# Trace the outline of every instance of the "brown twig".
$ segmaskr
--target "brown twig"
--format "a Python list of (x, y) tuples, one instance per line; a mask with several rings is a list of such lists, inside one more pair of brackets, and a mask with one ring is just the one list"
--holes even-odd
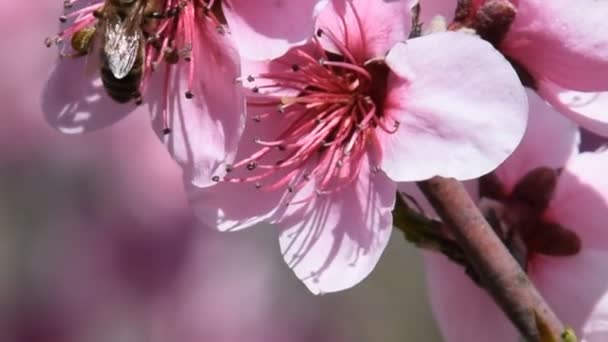
[(563, 325), (544, 300), (530, 281), (525, 273), (487, 222), (460, 182), (454, 179), (435, 177), (427, 181), (419, 182), (419, 187), (436, 210), (441, 218), (451, 231), (478, 275), (484, 287), (519, 330), (526, 341), (539, 342), (548, 329), (553, 336), (559, 342), (560, 335), (565, 330)]

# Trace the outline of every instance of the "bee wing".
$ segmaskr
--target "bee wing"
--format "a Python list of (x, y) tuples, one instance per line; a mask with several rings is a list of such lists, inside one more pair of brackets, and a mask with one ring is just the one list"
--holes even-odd
[(141, 34), (139, 30), (129, 30), (126, 24), (126, 20), (122, 20), (117, 15), (112, 18), (107, 18), (104, 36), (105, 39), (104, 50), (108, 65), (113, 74), (117, 79), (121, 79), (128, 75), (132, 68), (137, 58), (139, 51), (139, 46), (141, 38)]

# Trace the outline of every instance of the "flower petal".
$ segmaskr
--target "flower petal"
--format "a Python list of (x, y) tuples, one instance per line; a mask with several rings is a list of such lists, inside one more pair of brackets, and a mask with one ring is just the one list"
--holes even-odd
[(519, 0), (517, 15), (500, 47), (503, 52), (523, 65), (537, 78), (550, 80), (559, 85), (570, 89), (582, 91), (595, 91), (608, 90), (608, 81), (605, 76), (608, 72), (608, 22), (605, 17), (608, 12), (608, 1), (584, 0), (573, 2), (569, 0)]
[(227, 21), (240, 52), (243, 57), (251, 59), (269, 59), (278, 57), (285, 53), (290, 47), (304, 43), (314, 34), (314, 21), (317, 14), (326, 4), (328, 0), (309, 0), (287, 1), (265, 0), (231, 0), (223, 3), (223, 9)]
[(608, 151), (590, 152), (583, 153), (572, 159), (564, 169), (559, 179), (553, 199), (548, 208), (546, 214), (550, 219), (575, 232), (581, 240), (583, 248), (608, 248), (608, 229), (605, 224), (608, 220), (608, 178), (604, 175), (608, 167)]
[[(515, 73), (506, 60), (486, 42), (468, 34), (453, 32), (443, 32), (409, 40), (403, 44), (397, 44), (386, 57), (386, 62), (393, 71), (389, 77), (389, 86), (384, 115), (401, 123), (396, 133), (390, 135), (378, 129), (384, 149), (383, 169), (394, 181), (419, 181), (438, 175), (463, 180), (474, 178), (489, 172), (495, 168), (510, 155), (519, 143), (525, 131), (527, 112), (527, 102), (526, 95)], [(450, 47), (449, 53), (440, 50), (446, 46)]]
[(191, 187), (188, 189), (190, 203), (193, 208), (195, 213), (201, 222), (211, 228), (221, 231), (234, 231), (248, 228), (258, 223), (265, 221), (272, 221), (273, 216), (279, 208), (280, 202), (284, 195), (282, 191), (274, 191), (270, 192), (257, 190), (254, 184), (238, 184), (222, 182), (217, 185), (203, 188)]
[(565, 89), (551, 82), (545, 81), (539, 83), (539, 93), (559, 111), (585, 128), (599, 135), (608, 136), (608, 92), (581, 92)]
[(428, 293), (434, 315), (438, 324), (445, 342), (491, 341), (496, 342), (512, 342), (517, 341), (518, 335), (516, 330), (492, 300), (487, 293), (477, 286), (465, 273), (462, 267), (451, 262), (445, 256), (434, 253), (426, 252), (424, 256)]
[(608, 274), (606, 264), (608, 256), (608, 245), (604, 245), (601, 249), (583, 249), (579, 255), (563, 258), (540, 257), (530, 265), (530, 277), (548, 303), (562, 321), (574, 329), (581, 342), (602, 342), (608, 340)]
[[(195, 25), (194, 36), (198, 38), (193, 45), (192, 62), (180, 62), (177, 71), (168, 76), (171, 86), (168, 91), (168, 123), (171, 133), (167, 135), (163, 134), (163, 108), (162, 101), (163, 95), (159, 96), (160, 102), (153, 105), (154, 120), (153, 125), (159, 137), (163, 140), (174, 159), (183, 167), (185, 179), (199, 188), (216, 184), (210, 179), (215, 175), (223, 176), (223, 166), (234, 159), (240, 137), (244, 129), (245, 115), (245, 101), (243, 91), (234, 81), (240, 73), (239, 56), (228, 37), (217, 32), (211, 24)], [(188, 84), (190, 64), (194, 68), (192, 89)], [(184, 95), (190, 89), (195, 96), (191, 99), (186, 99)]]
[(526, 173), (540, 166), (555, 168), (561, 168), (565, 166), (569, 159), (577, 154), (580, 141), (580, 133), (578, 127), (571, 121), (562, 116), (540, 98), (534, 91), (527, 89), (528, 99), (530, 110), (528, 125), (522, 142), (514, 152), (501, 166), (496, 169), (496, 173), (504, 187), (505, 191), (510, 192), (512, 188)]
[(64, 133), (69, 134), (84, 133), (109, 126), (134, 111), (145, 112), (144, 106), (137, 107), (134, 103), (121, 104), (114, 101), (106, 94), (100, 76), (100, 60), (94, 53), (89, 56), (78, 58), (60, 58), (51, 72), (42, 94), (42, 110), (49, 124)]
[(338, 291), (352, 287), (363, 279), (373, 270), (389, 240), (392, 229), (392, 216), (391, 211), (394, 205), (396, 187), (383, 173), (372, 173), (369, 168), (369, 162), (364, 160), (365, 164), (356, 183), (338, 193), (314, 197), (308, 204), (286, 214), (280, 220), (278, 224), (282, 230), (279, 241), (284, 260), (311, 291), (316, 294)]
[[(273, 222), (278, 210), (285, 206), (280, 205), (286, 194), (284, 189), (272, 191), (264, 189), (257, 189), (255, 182), (234, 182), (222, 181), (212, 186), (203, 188), (192, 186), (187, 187), (190, 202), (197, 216), (204, 224), (222, 231), (231, 231), (243, 229), (264, 221)], [(247, 125), (240, 142), (235, 160), (240, 161), (249, 157), (260, 149), (259, 145), (255, 143), (256, 138), (264, 138), (272, 136), (280, 129), (273, 120), (264, 120), (260, 122), (252, 122)], [(222, 164), (218, 170), (217, 179), (224, 179), (223, 174), (234, 179), (242, 178), (251, 176), (251, 172), (243, 168), (238, 168), (226, 174), (227, 164)], [(248, 114), (253, 117), (265, 108), (252, 108)]]
[[(405, 40), (409, 34), (411, 21), (410, 9), (412, 5), (411, 0), (381, 1), (357, 0), (334, 0), (319, 15), (317, 27), (328, 35), (334, 35), (338, 41), (345, 45), (348, 49), (359, 62), (363, 62), (371, 58), (384, 56), (395, 43)], [(327, 38), (324, 42), (324, 48), (334, 51), (340, 50)]]

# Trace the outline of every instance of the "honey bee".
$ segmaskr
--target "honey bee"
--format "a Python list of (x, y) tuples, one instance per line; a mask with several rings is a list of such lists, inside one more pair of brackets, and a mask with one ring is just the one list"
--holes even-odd
[(151, 26), (150, 22), (158, 19), (177, 15), (183, 4), (165, 13), (161, 12), (159, 0), (105, 0), (103, 6), (93, 14), (99, 20), (94, 27), (88, 27), (75, 32), (71, 40), (71, 44), (76, 56), (82, 56), (88, 54), (92, 48), (95, 37), (99, 37), (101, 41), (100, 55), (101, 63), (100, 73), (104, 88), (109, 96), (118, 103), (125, 103), (135, 99), (136, 104), (141, 104), (140, 84), (143, 76), (146, 38), (151, 35), (148, 31)]

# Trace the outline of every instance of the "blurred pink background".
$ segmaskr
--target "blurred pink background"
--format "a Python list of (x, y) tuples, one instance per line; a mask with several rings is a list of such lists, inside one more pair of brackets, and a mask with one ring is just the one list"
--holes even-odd
[(5, 1), (0, 2), (0, 28), (4, 35), (0, 43), (0, 104), (2, 128), (0, 136), (0, 342), (44, 342), (235, 341), (330, 341), (334, 342), (393, 341), (439, 341), (425, 296), (419, 255), (396, 233), (376, 270), (362, 284), (351, 290), (319, 297), (311, 295), (283, 263), (280, 255), (275, 231), (270, 226), (260, 226), (245, 232), (220, 234), (207, 227), (197, 225), (185, 201), (179, 172), (149, 128), (147, 117), (133, 115), (109, 128), (87, 135), (65, 136), (48, 126), (40, 110), (40, 93), (58, 50), (44, 47), (44, 38), (56, 33), (63, 2), (59, 0)]

